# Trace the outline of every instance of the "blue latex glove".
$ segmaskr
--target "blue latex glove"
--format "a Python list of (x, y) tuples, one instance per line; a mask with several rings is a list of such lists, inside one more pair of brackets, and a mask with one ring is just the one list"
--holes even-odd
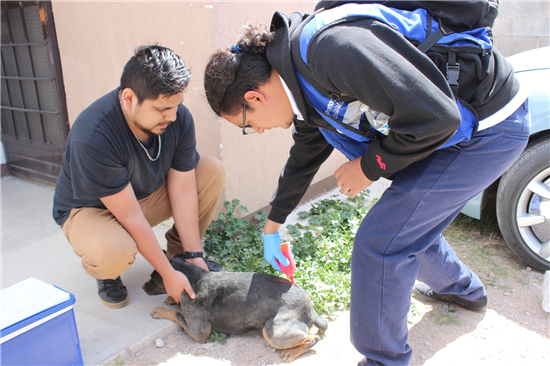
[(263, 234), (264, 246), (264, 258), (276, 269), (280, 272), (282, 272), (277, 260), (284, 266), (288, 266), (290, 264), (288, 259), (282, 254), (281, 249), (281, 238), (278, 232), (273, 234)]

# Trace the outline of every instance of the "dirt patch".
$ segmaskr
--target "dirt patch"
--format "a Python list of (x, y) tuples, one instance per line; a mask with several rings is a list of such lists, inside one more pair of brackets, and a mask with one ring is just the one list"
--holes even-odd
[[(550, 316), (542, 308), (542, 294), (543, 274), (525, 266), (506, 245), (503, 239), (497, 236), (474, 234), (470, 233), (464, 241), (459, 241), (454, 247), (456, 254), (475, 271), (485, 284), (489, 299), (489, 307), (487, 312), (481, 314), (469, 312), (448, 304), (421, 305), (413, 299), (413, 303), (421, 307), (422, 320), (414, 322), (409, 332), (409, 343), (413, 349), (412, 365), (463, 365), (480, 363), (504, 365), (546, 365), (550, 360)], [(448, 232), (446, 236), (449, 242), (453, 242), (451, 238), (460, 231)]]
[[(479, 275), (486, 287), (489, 299), (489, 310), (481, 314), (469, 312), (447, 304), (423, 304), (413, 299), (409, 321), (409, 343), (413, 350), (412, 365), (465, 365), (470, 364), (527, 365), (547, 365), (550, 361), (550, 315), (541, 309), (543, 274), (526, 267), (511, 251), (497, 234), (482, 234), (452, 226), (444, 233), (457, 255)], [(260, 334), (228, 337), (225, 344), (217, 343), (197, 344), (185, 332), (171, 334), (164, 341), (164, 346), (160, 348), (153, 345), (123, 361), (127, 365), (181, 365), (192, 366), (237, 365), (276, 365), (283, 364), (279, 351), (269, 346)], [(314, 347), (312, 351), (295, 360), (292, 365), (354, 365), (363, 358), (353, 347), (349, 340), (349, 313), (343, 312), (330, 322), (326, 337)]]

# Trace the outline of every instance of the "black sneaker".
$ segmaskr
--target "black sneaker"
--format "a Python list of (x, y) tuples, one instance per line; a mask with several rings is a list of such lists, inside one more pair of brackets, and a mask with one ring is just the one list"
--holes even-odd
[(119, 275), (115, 280), (106, 279), (108, 280), (97, 280), (98, 292), (101, 301), (107, 306), (111, 308), (121, 308), (127, 305), (129, 301), (129, 296), (126, 288), (123, 284)]
[(453, 304), (470, 311), (477, 312), (483, 312), (486, 310), (488, 303), (488, 297), (485, 295), (480, 299), (476, 301), (470, 301), (463, 298), (455, 295), (441, 294), (435, 292), (427, 285), (423, 283), (419, 283), (415, 285), (413, 291), (413, 295), (420, 300), (426, 301), (432, 303), (441, 303), (443, 302)]

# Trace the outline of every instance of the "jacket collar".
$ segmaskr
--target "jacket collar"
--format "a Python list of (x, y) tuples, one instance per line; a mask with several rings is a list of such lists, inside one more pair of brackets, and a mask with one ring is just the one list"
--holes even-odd
[(292, 35), (306, 17), (297, 12), (291, 14), (290, 17), (285, 14), (277, 11), (273, 16), (271, 24), (271, 29), (275, 31), (275, 37), (268, 45), (266, 49), (266, 54), (270, 63), (285, 82), (295, 98), (296, 104), (302, 115), (304, 120), (308, 121), (307, 112), (307, 103), (304, 98), (298, 81), (295, 74), (292, 62), (289, 62), (291, 58), (290, 42)]

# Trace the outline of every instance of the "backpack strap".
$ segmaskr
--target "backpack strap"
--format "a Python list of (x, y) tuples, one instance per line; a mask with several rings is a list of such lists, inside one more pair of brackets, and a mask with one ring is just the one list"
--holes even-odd
[(427, 17), (428, 21), (427, 23), (428, 27), (427, 32), (427, 36), (425, 40), (416, 47), (422, 52), (425, 53), (435, 45), (439, 40), (445, 36), (456, 32), (452, 31), (445, 31), (443, 24), (439, 21), (439, 28), (433, 33), (431, 33), (432, 29), (432, 18), (428, 12)]
[[(453, 31), (446, 31), (444, 25), (440, 20), (439, 27), (435, 32), (431, 33), (432, 29), (432, 17), (428, 12), (427, 16), (428, 22), (427, 36), (425, 40), (417, 46), (417, 49), (424, 53), (431, 49), (440, 39), (447, 35), (457, 33)], [(458, 92), (458, 82), (460, 74), (460, 64), (456, 60), (456, 51), (451, 48), (448, 52), (448, 61), (446, 65), (446, 78), (454, 96), (457, 100)]]
[(458, 93), (458, 82), (460, 74), (460, 64), (456, 60), (456, 51), (451, 48), (448, 52), (448, 61), (446, 65), (446, 75), (447, 81), (451, 89), (455, 99), (457, 99)]

